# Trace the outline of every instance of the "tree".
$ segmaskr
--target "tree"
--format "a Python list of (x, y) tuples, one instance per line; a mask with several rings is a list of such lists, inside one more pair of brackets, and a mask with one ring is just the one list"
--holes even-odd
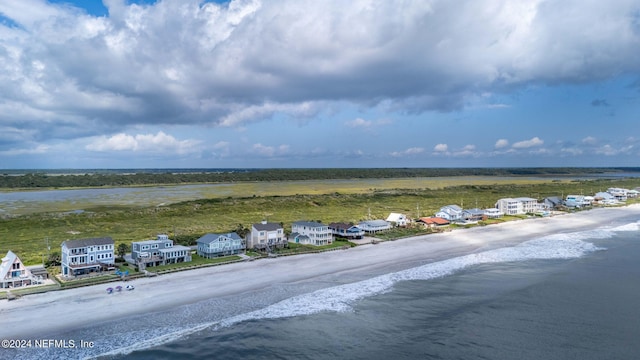
[(238, 225), (235, 230), (235, 231), (241, 238), (245, 238), (246, 236), (246, 235), (251, 231), (243, 226), (245, 225), (239, 224)]
[(128, 245), (124, 243), (120, 243), (117, 248), (117, 252), (119, 257), (124, 260), (124, 258), (125, 254), (129, 251), (129, 247)]
[(46, 267), (57, 266), (58, 266), (61, 264), (61, 260), (60, 253), (58, 252), (54, 252), (50, 253), (45, 264)]

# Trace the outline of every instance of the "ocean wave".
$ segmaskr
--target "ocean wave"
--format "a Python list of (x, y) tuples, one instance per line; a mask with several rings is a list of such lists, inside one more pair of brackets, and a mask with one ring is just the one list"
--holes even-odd
[(619, 232), (626, 232), (639, 231), (640, 229), (640, 221), (638, 221), (638, 222), (626, 224), (612, 228), (612, 231)]
[(535, 260), (568, 259), (578, 258), (595, 251), (606, 250), (584, 240), (606, 239), (612, 237), (617, 232), (640, 230), (640, 221), (612, 228), (603, 228), (578, 232), (554, 234), (538, 238), (510, 247), (500, 248), (440, 261), (352, 283), (331, 287), (292, 297), (263, 308), (218, 321), (210, 322), (176, 331), (146, 340), (138, 341), (134, 344), (101, 354), (97, 357), (122, 355), (175, 341), (201, 331), (214, 331), (246, 321), (265, 319), (274, 319), (308, 315), (323, 312), (338, 312), (351, 311), (354, 305), (360, 300), (391, 291), (396, 283), (403, 281), (418, 280), (427, 280), (444, 277), (477, 265)]

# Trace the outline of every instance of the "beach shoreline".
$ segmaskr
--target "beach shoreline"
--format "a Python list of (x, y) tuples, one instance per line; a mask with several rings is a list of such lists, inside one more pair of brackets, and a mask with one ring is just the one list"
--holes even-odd
[[(148, 278), (136, 279), (128, 282), (96, 285), (80, 288), (29, 295), (13, 301), (0, 301), (0, 315), (3, 325), (0, 329), (0, 339), (25, 339), (59, 334), (71, 329), (75, 329), (144, 313), (152, 313), (217, 297), (243, 296), (276, 284), (294, 284), (321, 279), (331, 276), (376, 276), (381, 274), (488, 250), (515, 245), (531, 239), (557, 233), (587, 230), (607, 226), (614, 219), (627, 217), (635, 221), (640, 220), (640, 204), (615, 208), (601, 208), (553, 217), (521, 220), (436, 234), (425, 235), (323, 253), (280, 257), (184, 271)], [(105, 290), (108, 286), (135, 284), (136, 290), (109, 294)]]

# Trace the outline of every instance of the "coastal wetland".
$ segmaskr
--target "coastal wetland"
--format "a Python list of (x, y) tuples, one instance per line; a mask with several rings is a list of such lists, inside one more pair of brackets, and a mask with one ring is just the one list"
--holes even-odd
[(252, 224), (265, 219), (283, 224), (286, 231), (293, 221), (310, 220), (325, 222), (357, 222), (363, 220), (385, 218), (391, 212), (402, 212), (413, 218), (433, 215), (442, 205), (457, 204), (467, 208), (478, 207), (482, 208), (493, 207), (497, 199), (505, 197), (532, 197), (541, 200), (549, 196), (565, 196), (569, 194), (591, 194), (612, 187), (637, 188), (640, 184), (640, 176), (607, 178), (575, 176), (532, 176), (460, 176), (354, 179), (285, 180), (194, 184), (60, 189), (0, 189), (0, 252), (15, 251), (27, 265), (41, 263), (48, 251), (47, 242), (53, 251), (59, 251), (61, 242), (66, 240), (110, 236), (117, 244), (154, 238), (158, 233), (165, 233), (180, 243), (190, 244), (207, 232), (221, 233), (250, 228)]

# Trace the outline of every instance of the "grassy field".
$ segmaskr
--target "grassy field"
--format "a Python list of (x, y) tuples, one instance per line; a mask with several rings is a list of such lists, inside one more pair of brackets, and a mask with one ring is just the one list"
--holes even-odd
[(640, 185), (639, 179), (575, 181), (507, 180), (503, 178), (470, 177), (454, 182), (441, 178), (430, 181), (415, 179), (397, 179), (349, 181), (342, 180), (279, 182), (242, 184), (230, 195), (157, 206), (87, 206), (84, 213), (66, 213), (67, 209), (51, 209), (47, 212), (0, 219), (0, 254), (12, 249), (27, 264), (38, 264), (47, 254), (47, 240), (52, 250), (59, 252), (61, 242), (70, 239), (111, 236), (117, 244), (154, 238), (159, 232), (175, 237), (189, 236), (193, 239), (209, 232), (229, 232), (241, 225), (247, 228), (265, 218), (273, 222), (282, 222), (286, 231), (292, 222), (300, 220), (318, 220), (324, 222), (356, 222), (369, 218), (385, 218), (391, 212), (402, 212), (413, 218), (433, 215), (442, 205), (457, 204), (467, 208), (478, 207), (483, 208), (492, 207), (499, 198), (527, 196), (542, 199), (548, 196), (560, 196), (572, 193), (592, 194), (610, 187), (634, 188)]
[[(374, 191), (393, 189), (434, 190), (471, 184), (478, 186), (489, 186), (506, 183), (519, 185), (540, 184), (551, 181), (540, 177), (468, 176), (455, 176), (455, 177), (376, 179), (348, 179), (289, 181), (249, 182), (218, 184), (202, 184), (125, 187), (120, 189), (125, 191), (111, 193), (109, 186), (92, 189), (80, 188), (66, 190), (77, 191), (86, 195), (77, 195), (52, 201), (41, 200), (39, 201), (19, 199), (5, 203), (0, 209), (0, 215), (9, 216), (56, 212), (74, 212), (79, 209), (90, 212), (102, 212), (106, 210), (120, 210), (137, 209), (202, 199), (214, 199), (304, 195), (320, 195), (336, 193), (345, 194), (365, 194)], [(21, 190), (36, 193), (46, 191), (41, 188)], [(5, 193), (16, 192), (16, 189), (0, 189)], [(51, 190), (59, 191), (63, 189), (56, 188)]]

